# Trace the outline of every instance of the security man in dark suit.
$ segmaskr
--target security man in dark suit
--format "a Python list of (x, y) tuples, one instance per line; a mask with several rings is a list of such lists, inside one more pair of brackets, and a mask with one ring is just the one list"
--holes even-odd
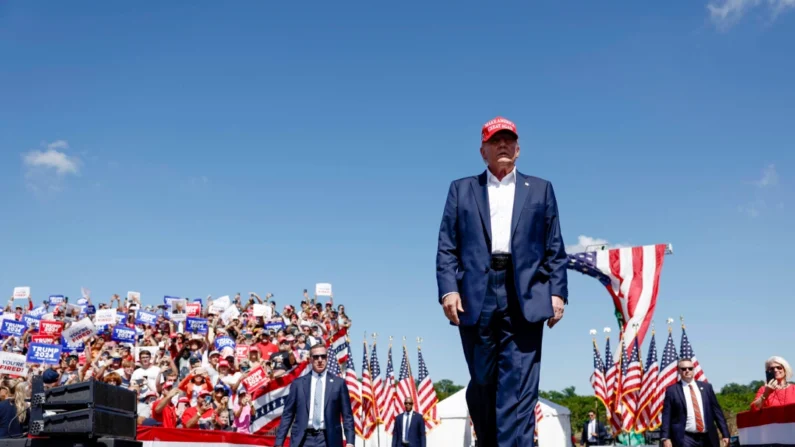
[(405, 412), (396, 417), (393, 435), (392, 447), (426, 447), (426, 437), (425, 422), (422, 415), (412, 411), (414, 402), (412, 398), (408, 397), (404, 402)]
[(601, 445), (603, 441), (607, 436), (607, 432), (604, 425), (596, 419), (596, 414), (591, 410), (588, 415), (589, 416), (589, 420), (585, 422), (583, 427), (580, 444), (583, 446), (588, 446)]

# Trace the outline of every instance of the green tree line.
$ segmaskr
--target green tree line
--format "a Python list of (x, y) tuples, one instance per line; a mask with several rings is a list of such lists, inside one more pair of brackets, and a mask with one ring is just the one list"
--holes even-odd
[[(571, 412), (572, 428), (576, 433), (587, 418), (588, 411), (595, 411), (601, 420), (606, 423), (605, 416), (605, 409), (593, 395), (578, 395), (574, 386), (570, 386), (560, 391), (539, 391), (540, 397), (568, 408)], [(736, 434), (736, 414), (748, 410), (757, 390), (763, 385), (763, 381), (753, 381), (746, 385), (731, 383), (724, 385), (717, 394), (718, 401), (722, 408), (732, 434)], [(451, 380), (443, 379), (433, 384), (440, 401), (460, 390), (465, 386), (454, 384)]]

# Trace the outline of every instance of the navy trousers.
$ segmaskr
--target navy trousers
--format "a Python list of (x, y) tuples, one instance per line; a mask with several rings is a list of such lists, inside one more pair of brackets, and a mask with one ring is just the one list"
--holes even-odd
[(528, 323), (522, 315), (513, 284), (513, 274), (511, 268), (505, 271), (490, 270), (485, 300), (477, 325), (460, 328), (462, 343), (471, 378), (466, 395), (469, 410), (480, 447), (534, 447), (535, 410), (537, 404), (543, 329), (543, 323)]
[(304, 437), (303, 441), (299, 447), (326, 447), (326, 443), (324, 434), (322, 433), (311, 435), (307, 433)]

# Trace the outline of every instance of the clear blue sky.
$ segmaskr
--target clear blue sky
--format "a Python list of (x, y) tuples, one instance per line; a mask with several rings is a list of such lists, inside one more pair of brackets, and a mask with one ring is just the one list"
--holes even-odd
[[(519, 125), (522, 149), (519, 170), (551, 180), (556, 187), (566, 245), (577, 245), (580, 235), (623, 244), (673, 243), (676, 254), (665, 259), (656, 322), (661, 329), (666, 317), (685, 315), (691, 340), (709, 378), (717, 384), (763, 378), (762, 361), (774, 353), (794, 360), (792, 262), (786, 241), (792, 239), (795, 90), (792, 86), (795, 13), (777, 2), (732, 1), (648, 2), (535, 3), (413, 2), (386, 5), (369, 2), (248, 2), (50, 3), (2, 2), (0, 8), (0, 205), (6, 215), (0, 222), (0, 290), (10, 295), (14, 286), (30, 285), (37, 300), (54, 293), (76, 296), (83, 285), (101, 299), (139, 289), (148, 303), (172, 294), (191, 297), (272, 291), (280, 305), (298, 302), (303, 288), (331, 281), (339, 302), (347, 303), (353, 320), (357, 364), (364, 330), (379, 332), (383, 368), (387, 335), (421, 337), (432, 378), (464, 382), (467, 376), (456, 330), (448, 326), (437, 303), (434, 266), (438, 227), (449, 181), (484, 170), (478, 153), (480, 125), (499, 114)], [(573, 274), (567, 318), (545, 336), (541, 387), (550, 390), (572, 385), (586, 393), (591, 366), (590, 328), (615, 327), (609, 294), (594, 280)]]

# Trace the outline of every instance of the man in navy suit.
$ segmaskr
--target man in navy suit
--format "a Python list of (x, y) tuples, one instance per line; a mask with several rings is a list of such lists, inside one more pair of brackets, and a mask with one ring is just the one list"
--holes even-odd
[(275, 446), (281, 447), (292, 424), (291, 446), (302, 447), (343, 447), (343, 432), (345, 433), (346, 447), (353, 447), (355, 434), (353, 417), (348, 389), (343, 379), (333, 376), (327, 372), (327, 350), (324, 344), (316, 344), (310, 350), (310, 357), (312, 364), (312, 372), (296, 379), (291, 385), (277, 433)]
[(590, 419), (584, 423), (580, 442), (582, 446), (588, 446), (601, 445), (603, 441), (607, 436), (606, 428), (601, 422), (596, 419), (596, 415), (594, 411), (590, 411), (588, 415)]
[(564, 243), (561, 234), (557, 204), (552, 186), (548, 181), (519, 173), (514, 166), (520, 152), (516, 125), (509, 120), (499, 117), (486, 123), (482, 129), (480, 155), (488, 167), (482, 174), (453, 181), (449, 189), (440, 229), (436, 263), (439, 300), (450, 323), (458, 326), (471, 378), (466, 394), (468, 406), (477, 438), (481, 446), (532, 447), (535, 422), (534, 409), (537, 401), (544, 320), (551, 328), (562, 318), (568, 294)]
[(426, 447), (426, 437), (425, 422), (421, 414), (412, 411), (414, 403), (412, 397), (407, 397), (404, 402), (405, 412), (396, 417), (393, 433), (392, 447)]
[(694, 365), (690, 358), (679, 359), (678, 365), (680, 381), (668, 387), (665, 394), (660, 435), (664, 447), (720, 447), (716, 425), (721, 431), (723, 445), (728, 446), (730, 436), (724, 415), (712, 387), (708, 382), (694, 381)]

